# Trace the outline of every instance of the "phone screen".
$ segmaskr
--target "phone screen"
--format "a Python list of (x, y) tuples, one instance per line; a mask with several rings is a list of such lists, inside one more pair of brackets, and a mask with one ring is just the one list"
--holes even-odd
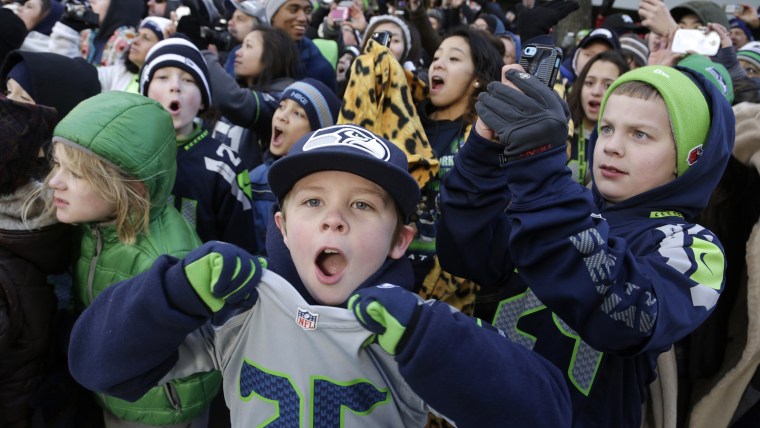
[(347, 20), (349, 15), (349, 11), (348, 8), (340, 6), (335, 7), (332, 11), (331, 10), (329, 17), (336, 21), (343, 21)]

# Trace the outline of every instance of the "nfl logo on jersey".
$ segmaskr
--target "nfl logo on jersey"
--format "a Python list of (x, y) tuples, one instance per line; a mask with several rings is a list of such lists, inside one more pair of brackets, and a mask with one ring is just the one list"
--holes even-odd
[(305, 330), (316, 330), (317, 326), (318, 317), (319, 315), (303, 309), (298, 308), (297, 312), (296, 323)]

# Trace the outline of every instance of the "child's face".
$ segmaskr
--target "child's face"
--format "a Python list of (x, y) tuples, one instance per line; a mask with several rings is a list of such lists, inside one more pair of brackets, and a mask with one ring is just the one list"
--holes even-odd
[(290, 99), (283, 99), (274, 113), (272, 121), (272, 135), (270, 143), (270, 152), (276, 156), (283, 156), (287, 154), (291, 146), (302, 137), (311, 131), (310, 124), (306, 113), (302, 107), (296, 102)]
[(465, 112), (471, 95), (475, 90), (476, 76), (469, 43), (463, 36), (453, 36), (444, 39), (435, 53), (429, 69), (430, 98), (433, 105), (440, 109), (449, 108), (457, 111), (460, 115)]
[(56, 218), (63, 223), (74, 224), (106, 221), (114, 217), (116, 210), (116, 204), (106, 200), (95, 191), (93, 185), (70, 169), (71, 165), (64, 150), (55, 149), (54, 154), (54, 165), (48, 185), (54, 192), (54, 202), (56, 209)]
[(404, 52), (405, 40), (402, 30), (399, 26), (391, 22), (385, 22), (379, 24), (375, 27), (374, 32), (381, 32), (386, 31), (391, 33), (391, 42), (389, 48), (396, 60), (401, 61)]
[(263, 45), (262, 33), (259, 31), (253, 31), (246, 35), (240, 48), (235, 52), (234, 70), (237, 77), (250, 79), (258, 77), (263, 70), (262, 57), (264, 43)]
[(598, 60), (592, 64), (585, 79), (582, 83), (581, 96), (581, 101), (585, 119), (584, 121), (587, 126), (591, 126), (598, 121), (599, 110), (605, 93), (615, 79), (619, 78), (619, 71), (617, 66), (613, 62)]
[(388, 257), (395, 259), (402, 257), (414, 234), (411, 227), (405, 226), (397, 242), (393, 244), (398, 218), (395, 202), (388, 193), (376, 184), (357, 175), (340, 171), (324, 171), (311, 174), (299, 180), (287, 196), (285, 216), (279, 211), (275, 216), (275, 221), (291, 254), (299, 275), (312, 297), (322, 305), (340, 305), (371, 275), (375, 273)]
[(177, 138), (189, 136), (193, 130), (193, 121), (202, 105), (200, 90), (191, 74), (177, 67), (166, 67), (156, 70), (148, 88), (148, 97), (158, 101), (171, 115)]
[(667, 109), (663, 100), (658, 97), (648, 100), (622, 95), (611, 94), (608, 98), (604, 113), (599, 123), (600, 130), (594, 151), (593, 170), (595, 184), (604, 198), (614, 203), (618, 203), (674, 180), (676, 176), (676, 152)]

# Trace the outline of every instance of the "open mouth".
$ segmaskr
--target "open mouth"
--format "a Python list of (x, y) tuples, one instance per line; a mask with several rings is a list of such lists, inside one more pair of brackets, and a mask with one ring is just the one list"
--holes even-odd
[(169, 103), (168, 108), (170, 112), (174, 113), (178, 112), (180, 108), (180, 104), (179, 101), (173, 101)]
[(317, 267), (324, 276), (329, 278), (339, 274), (346, 268), (346, 260), (344, 255), (337, 250), (333, 249), (325, 249), (319, 253), (316, 259), (315, 263)]
[(444, 84), (444, 80), (440, 77), (438, 76), (434, 76), (430, 78), (431, 84), (431, 90), (437, 90), (441, 88)]
[(273, 127), (272, 137), (272, 141), (274, 142), (278, 142), (282, 136), (283, 134), (283, 132), (281, 128), (277, 127)]

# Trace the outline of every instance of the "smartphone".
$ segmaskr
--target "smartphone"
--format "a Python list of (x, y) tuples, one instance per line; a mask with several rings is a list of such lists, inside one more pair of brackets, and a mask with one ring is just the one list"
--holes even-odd
[(733, 14), (740, 13), (742, 10), (742, 6), (738, 4), (727, 4), (724, 6), (724, 10), (726, 14)]
[(381, 31), (379, 32), (374, 32), (371, 37), (374, 40), (378, 43), (384, 46), (389, 47), (391, 42), (392, 37), (392, 33), (388, 31)]
[(329, 14), (330, 18), (336, 21), (342, 22), (347, 20), (349, 16), (349, 8), (342, 6), (336, 6)]
[(677, 29), (672, 42), (671, 50), (675, 53), (695, 53), (709, 56), (713, 56), (717, 53), (721, 43), (720, 37), (718, 33), (714, 31), (705, 33), (702, 29)]
[(553, 88), (555, 82), (559, 71), (563, 56), (562, 49), (556, 46), (535, 44), (528, 44), (523, 49), (519, 63), (528, 73), (538, 78), (541, 82), (545, 83), (548, 87)]

